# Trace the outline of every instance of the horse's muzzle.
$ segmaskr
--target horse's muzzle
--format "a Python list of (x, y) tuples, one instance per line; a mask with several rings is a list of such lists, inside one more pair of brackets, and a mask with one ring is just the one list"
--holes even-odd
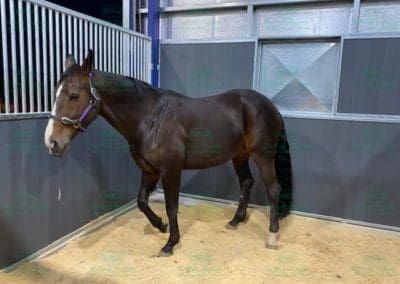
[(55, 157), (59, 157), (58, 158), (62, 156), (68, 146), (69, 142), (65, 143), (64, 145), (60, 145), (60, 143), (55, 140), (51, 140), (48, 146), (49, 153)]

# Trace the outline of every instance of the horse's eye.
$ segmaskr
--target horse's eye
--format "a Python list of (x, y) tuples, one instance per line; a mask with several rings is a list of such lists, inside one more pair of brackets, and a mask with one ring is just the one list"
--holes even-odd
[(80, 95), (75, 94), (71, 94), (73, 95), (70, 95), (70, 99), (71, 101), (75, 101), (78, 100), (79, 96)]

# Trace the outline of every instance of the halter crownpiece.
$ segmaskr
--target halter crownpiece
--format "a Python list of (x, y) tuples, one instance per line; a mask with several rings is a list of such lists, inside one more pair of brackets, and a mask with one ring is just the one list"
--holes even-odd
[(58, 121), (62, 123), (63, 125), (72, 126), (77, 129), (85, 133), (86, 129), (86, 128), (82, 126), (82, 123), (86, 118), (91, 111), (96, 108), (97, 105), (100, 101), (96, 88), (93, 86), (92, 81), (93, 75), (91, 71), (89, 74), (89, 85), (91, 98), (90, 99), (89, 104), (84, 110), (78, 119), (71, 119), (67, 117), (61, 117), (61, 118), (51, 114), (49, 115), (49, 119), (53, 119)]

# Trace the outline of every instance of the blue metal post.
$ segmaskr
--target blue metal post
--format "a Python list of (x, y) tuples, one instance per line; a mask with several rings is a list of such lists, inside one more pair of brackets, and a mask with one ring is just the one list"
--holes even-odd
[(159, 87), (159, 39), (160, 17), (160, 0), (148, 0), (148, 34), (152, 39), (152, 75), (151, 82), (153, 87)]

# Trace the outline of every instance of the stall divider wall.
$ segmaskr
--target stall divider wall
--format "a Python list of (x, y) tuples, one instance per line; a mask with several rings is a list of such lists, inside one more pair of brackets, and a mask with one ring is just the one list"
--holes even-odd
[(100, 118), (90, 125), (87, 132), (79, 134), (72, 142), (68, 151), (62, 158), (51, 157), (44, 144), (44, 134), (49, 115), (55, 99), (54, 87), (64, 69), (64, 64), (67, 54), (72, 54), (80, 65), (90, 49), (93, 49), (95, 69), (136, 78), (150, 83), (151, 61), (151, 38), (138, 33), (45, 1), (33, 0), (1, 0), (0, 4), (1, 22), (0, 71), (0, 233), (0, 268), (4, 268), (25, 258), (100, 216), (124, 205), (136, 198), (140, 183), (140, 172), (132, 159), (127, 143), (104, 119)]

